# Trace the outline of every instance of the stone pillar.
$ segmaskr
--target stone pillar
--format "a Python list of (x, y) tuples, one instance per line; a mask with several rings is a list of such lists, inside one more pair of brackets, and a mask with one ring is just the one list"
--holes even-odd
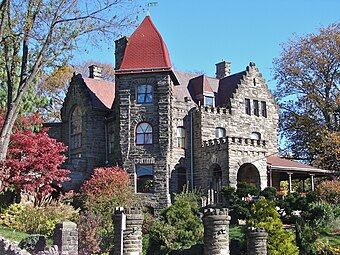
[(225, 208), (221, 209), (217, 209), (209, 208), (204, 211), (203, 221), (204, 227), (204, 255), (230, 255), (229, 246), (229, 227), (230, 217), (228, 214), (228, 209)]
[(289, 194), (292, 193), (292, 173), (288, 172), (287, 171), (288, 177), (289, 190)]
[(59, 254), (62, 255), (78, 255), (78, 231), (76, 223), (75, 223), (67, 221), (57, 224), (55, 230), (53, 237), (53, 243), (58, 246)]
[(123, 208), (116, 208), (114, 216), (114, 238), (115, 242), (114, 255), (142, 255), (142, 226), (144, 217), (140, 209), (134, 208), (124, 210)]
[(268, 235), (264, 228), (248, 228), (247, 231), (247, 255), (267, 255), (267, 241)]

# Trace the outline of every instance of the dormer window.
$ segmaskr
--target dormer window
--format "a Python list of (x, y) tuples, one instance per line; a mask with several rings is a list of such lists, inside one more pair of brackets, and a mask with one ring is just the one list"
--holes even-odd
[(153, 87), (150, 85), (138, 85), (137, 88), (137, 93), (136, 98), (137, 98), (136, 102), (139, 104), (149, 104), (153, 102)]
[(204, 106), (214, 106), (214, 97), (208, 96), (204, 96)]

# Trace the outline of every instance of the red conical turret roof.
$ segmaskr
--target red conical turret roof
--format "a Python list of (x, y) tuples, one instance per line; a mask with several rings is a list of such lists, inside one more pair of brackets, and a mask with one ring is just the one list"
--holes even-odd
[(171, 63), (169, 53), (165, 43), (162, 38), (160, 34), (151, 20), (150, 16), (146, 16), (142, 22), (129, 39), (127, 44), (122, 62), (119, 71), (130, 70), (161, 69), (165, 69), (169, 70), (171, 67)]

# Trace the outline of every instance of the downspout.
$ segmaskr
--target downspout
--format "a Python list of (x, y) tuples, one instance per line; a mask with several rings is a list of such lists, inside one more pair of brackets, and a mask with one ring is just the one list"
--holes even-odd
[(194, 155), (193, 140), (193, 109), (190, 113), (190, 147), (190, 178), (191, 190), (193, 190), (194, 186), (194, 158), (193, 160)]
[(107, 122), (107, 118), (105, 115), (104, 119), (104, 123), (105, 137), (105, 165), (108, 165), (108, 129)]

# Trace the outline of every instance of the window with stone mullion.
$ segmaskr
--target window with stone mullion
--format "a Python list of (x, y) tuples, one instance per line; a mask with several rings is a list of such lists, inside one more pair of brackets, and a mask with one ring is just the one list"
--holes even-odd
[(150, 85), (139, 85), (137, 88), (137, 103), (143, 104), (152, 103), (153, 100), (152, 95), (152, 86)]

